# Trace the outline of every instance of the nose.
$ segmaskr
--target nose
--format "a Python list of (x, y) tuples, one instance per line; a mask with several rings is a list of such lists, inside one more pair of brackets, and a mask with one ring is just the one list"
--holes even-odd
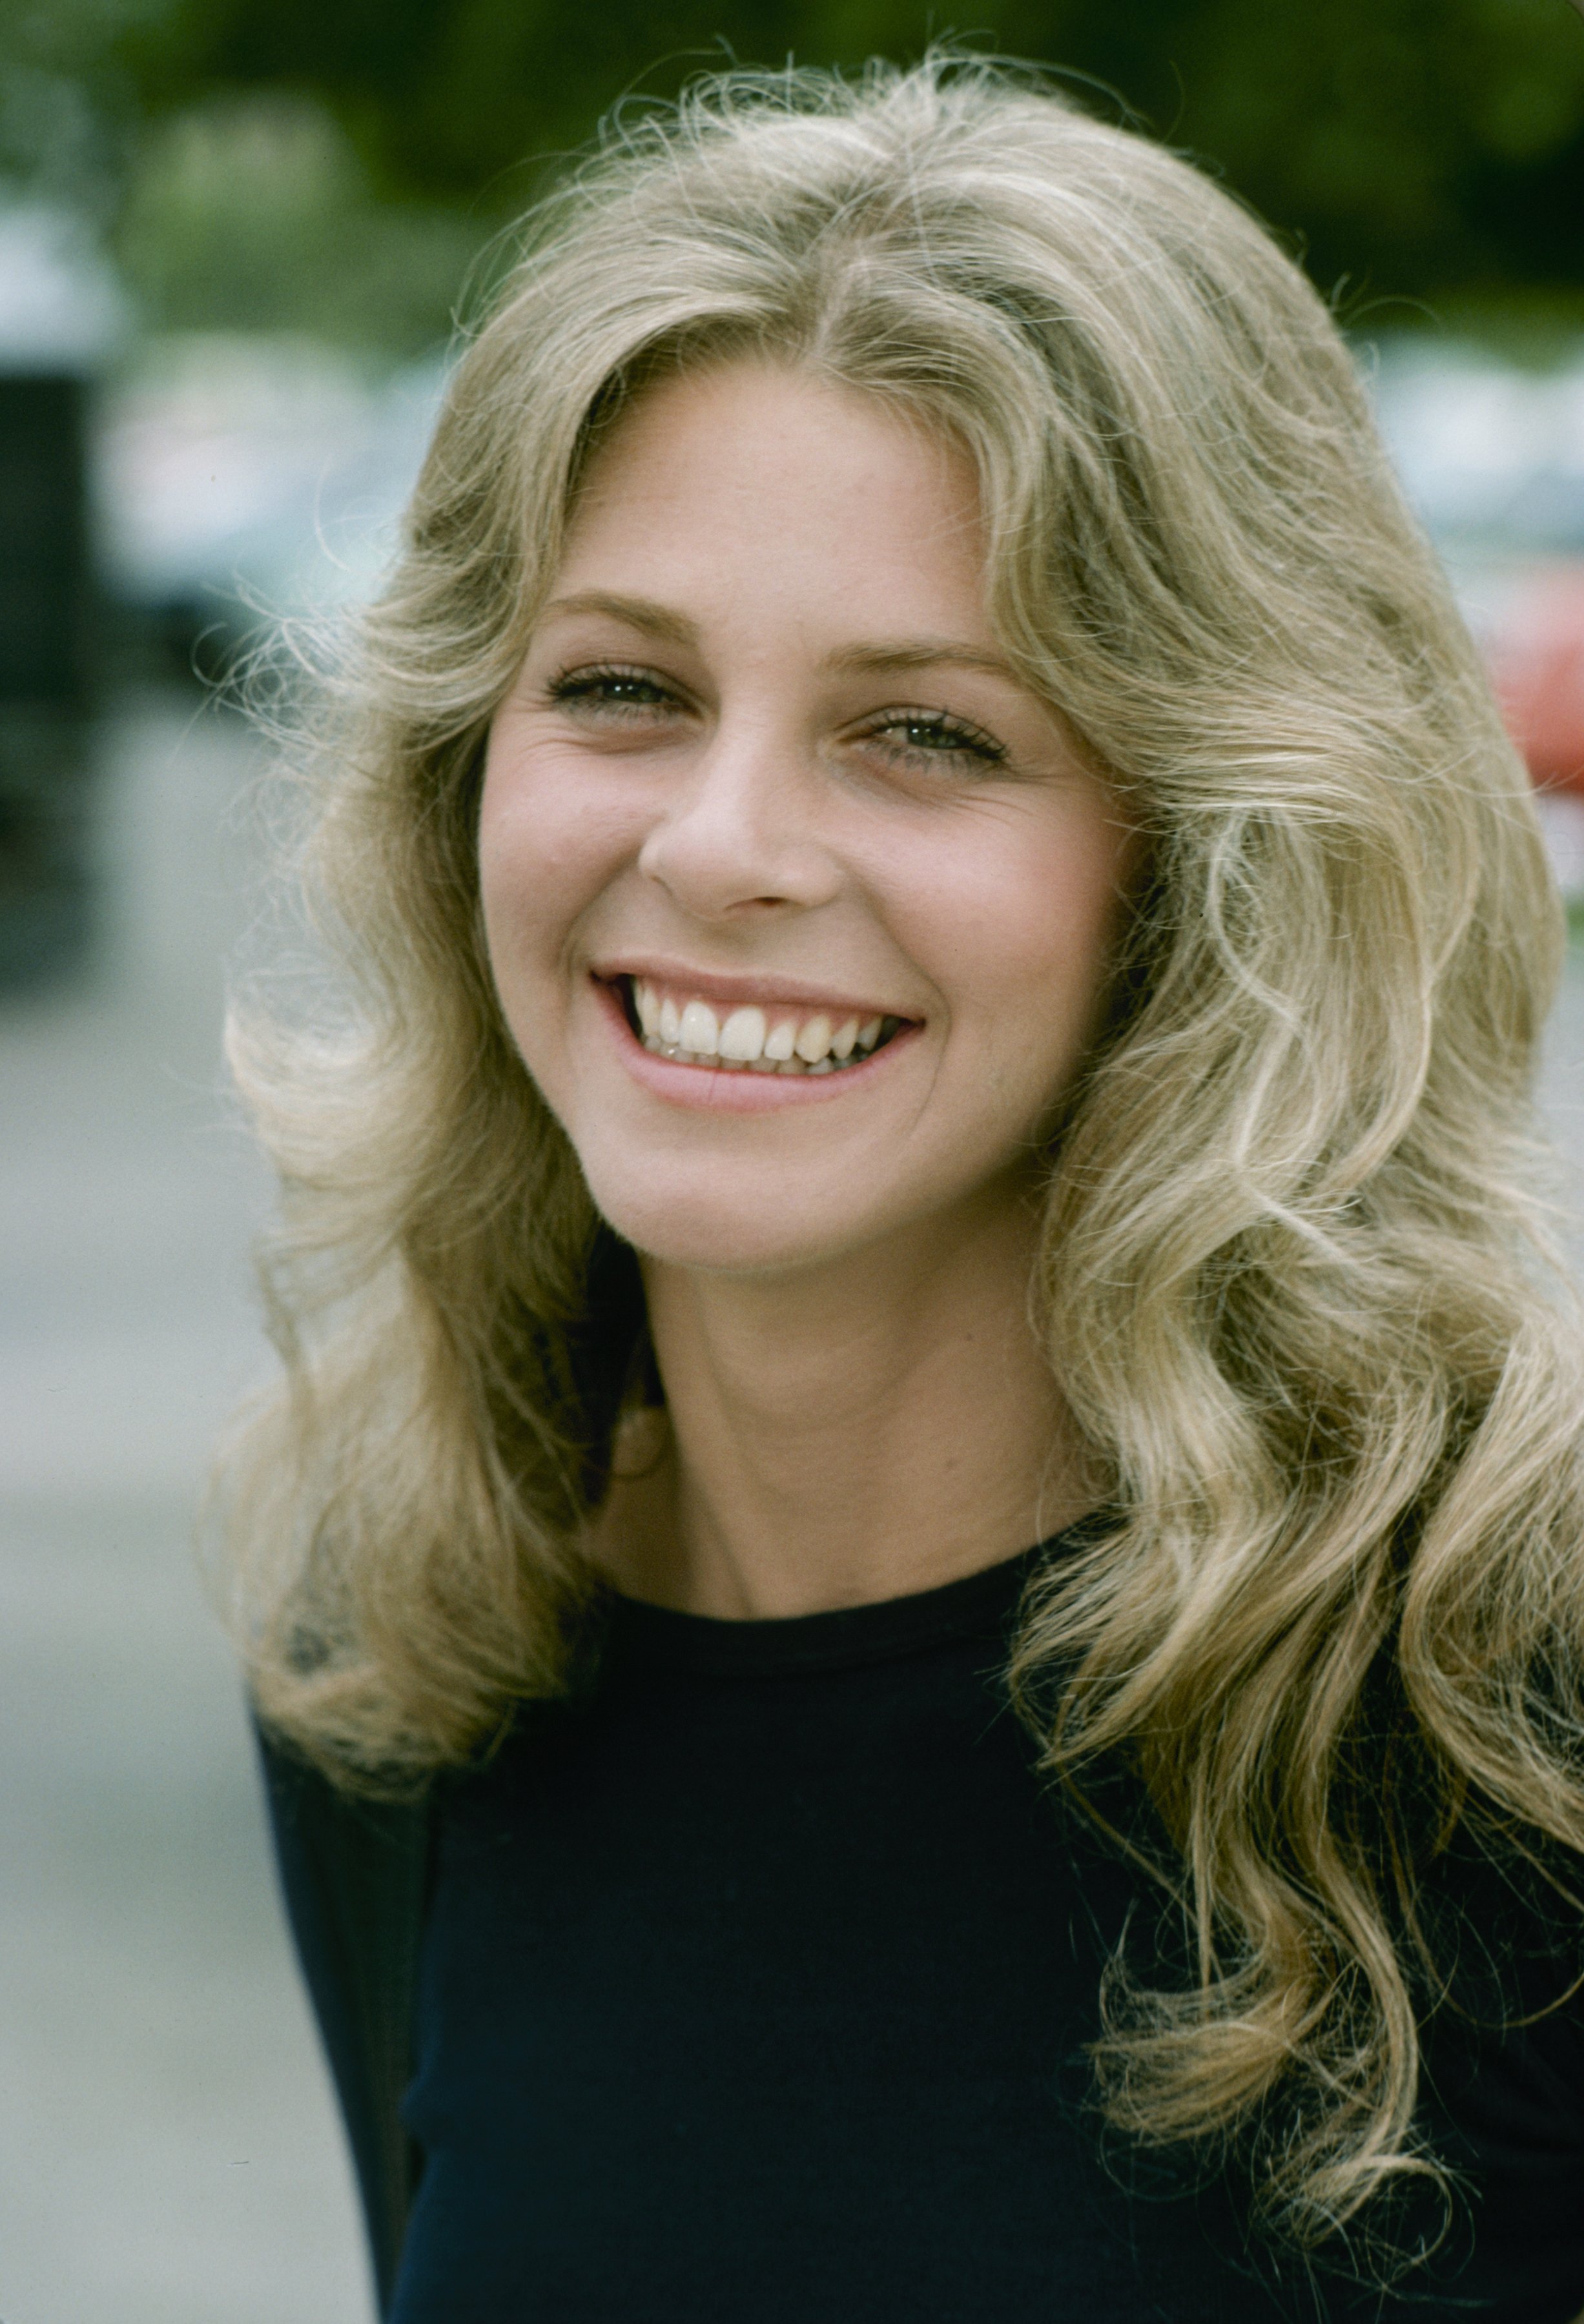
[(681, 909), (699, 920), (731, 919), (773, 909), (810, 909), (831, 899), (843, 883), (839, 863), (822, 829), (818, 778), (800, 744), (766, 730), (730, 732), (723, 725), (693, 760), (683, 788), (672, 794), (639, 849), (638, 869), (658, 883)]

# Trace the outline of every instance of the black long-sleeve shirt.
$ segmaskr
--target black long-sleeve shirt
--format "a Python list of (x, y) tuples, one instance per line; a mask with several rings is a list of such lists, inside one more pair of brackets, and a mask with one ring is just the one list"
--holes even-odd
[[(394, 2124), (390, 2066), (375, 2106), (342, 2069), (378, 2201), (406, 2140), (420, 2175), (388, 2312), (400, 2324), (959, 2324), (1099, 2318), (1115, 2324), (1270, 2324), (1270, 2319), (1487, 2318), (1494, 2324), (1566, 2324), (1584, 2305), (1584, 2038), (1572, 2009), (1498, 2038), (1450, 2018), (1431, 2043), (1426, 2126), (1464, 2181), (1438, 2256), (1386, 2301), (1336, 2268), (1281, 2260), (1251, 2227), (1237, 2164), (1218, 2173), (1140, 2160), (1101, 2130), (1085, 2049), (1098, 2031), (1100, 1973), (1127, 1924), (1153, 1909), (1141, 1880), (1034, 1772), (1033, 1743), (1006, 1704), (998, 1676), (1025, 1559), (915, 1597), (789, 1620), (727, 1623), (613, 1600), (595, 1679), (568, 1702), (528, 1709), (489, 1762), (437, 1795), (426, 1914), (415, 1932), (412, 2078)], [(292, 1838), (295, 1814), (280, 1786), (286, 1881), (334, 2057), (359, 2053), (345, 1974), (325, 1966), (323, 1879)], [(1398, 2241), (1434, 2229), (1434, 2209), (1412, 2206), (1392, 2224)]]

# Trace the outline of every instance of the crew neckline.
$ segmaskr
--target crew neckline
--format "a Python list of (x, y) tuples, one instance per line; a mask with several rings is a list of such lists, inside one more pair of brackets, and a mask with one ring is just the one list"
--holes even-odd
[(936, 1586), (903, 1596), (789, 1617), (732, 1618), (681, 1611), (611, 1591), (606, 1599), (605, 1659), (723, 1675), (789, 1675), (871, 1665), (911, 1655), (958, 1639), (1004, 1633), (1030, 1576), (1050, 1554), (1077, 1546), (1096, 1523), (1091, 1516), (995, 1564)]

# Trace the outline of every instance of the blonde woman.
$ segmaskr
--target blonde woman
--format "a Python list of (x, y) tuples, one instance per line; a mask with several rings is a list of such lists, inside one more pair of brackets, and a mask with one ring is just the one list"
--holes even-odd
[(284, 1187), (268, 1286), (287, 1376), (229, 1471), (238, 1606), (292, 1913), (354, 2139), (385, 2314), (394, 2324), (1248, 2319), (1394, 2315), (1561, 2324), (1584, 2304), (1584, 2043), (1579, 2016), (1580, 1328), (1543, 1230), (1529, 1083), (1561, 936), (1524, 783), (1440, 575), (1387, 473), (1350, 360), (1313, 290), (1237, 204), (1164, 150), (1088, 119), (1032, 79), (949, 60), (864, 80), (727, 78), (610, 143), (533, 225), (519, 269), (455, 375), (394, 572), (317, 730), (323, 777), (307, 867), (345, 977), (339, 999), (239, 1021), (233, 1054)]

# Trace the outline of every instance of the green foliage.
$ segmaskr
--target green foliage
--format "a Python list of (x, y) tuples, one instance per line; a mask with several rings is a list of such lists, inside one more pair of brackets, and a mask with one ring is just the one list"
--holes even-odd
[(112, 211), (118, 193), (121, 134), (133, 101), (130, 85), (112, 63), (121, 42), (153, 26), (168, 0), (0, 0), (0, 182), (21, 187), (51, 203), (63, 203), (97, 220)]
[[(623, 95), (666, 97), (699, 67), (728, 61), (859, 65), (875, 52), (905, 60), (954, 25), (933, 0), (611, 0), (577, 10), (557, 0), (14, 0), (0, 25), (0, 171), (17, 120), (67, 119), (84, 91), (114, 150), (128, 207), (122, 242), (145, 298), (159, 315), (271, 313), (404, 345), (440, 324), (439, 281), (534, 195), (554, 158), (579, 145)], [(1569, 0), (1000, 0), (994, 13), (956, 22), (975, 46), (1041, 60), (1068, 75), (1104, 113), (1134, 116), (1209, 163), (1303, 251), (1316, 280), (1351, 313), (1412, 322), (1418, 303), (1452, 297), (1492, 310), (1531, 290), (1568, 300), (1584, 287), (1584, 25)], [(60, 127), (34, 141), (33, 168), (71, 143)], [(28, 103), (6, 106), (6, 75), (30, 77)]]
[[(1318, 278), (1411, 297), (1482, 281), (1584, 282), (1584, 29), (1566, 0), (1002, 0), (981, 39), (1099, 81), (1164, 134), (1212, 161), (1265, 215), (1303, 238)], [(130, 21), (119, 53), (151, 104), (187, 103), (216, 85), (314, 88), (337, 108), (380, 184), (434, 199), (475, 201), (491, 217), (522, 206), (535, 183), (527, 158), (579, 143), (604, 109), (631, 87), (665, 95), (698, 65), (727, 57), (775, 65), (788, 58), (854, 68), (875, 51), (906, 59), (944, 27), (938, 8), (916, 0), (605, 0), (596, 10), (533, 0), (171, 0), (161, 20)]]
[(1193, 46), (1183, 53), (1192, 143), (1225, 159), (1234, 181), (1268, 214), (1306, 234), (1317, 275), (1329, 284), (1346, 272), (1383, 292), (1428, 293), (1460, 284), (1545, 281), (1584, 283), (1584, 32), (1561, 0), (1330, 0), (1323, 10), (1301, 10), (1260, 0), (1218, 0), (1195, 13)]
[(255, 95), (174, 115), (150, 132), (135, 159), (116, 241), (125, 275), (149, 322), (162, 329), (289, 330), (399, 352), (420, 349), (447, 333), (452, 304), (478, 239), (464, 220), (435, 208), (376, 203), (352, 143), (327, 111), (306, 98)]

